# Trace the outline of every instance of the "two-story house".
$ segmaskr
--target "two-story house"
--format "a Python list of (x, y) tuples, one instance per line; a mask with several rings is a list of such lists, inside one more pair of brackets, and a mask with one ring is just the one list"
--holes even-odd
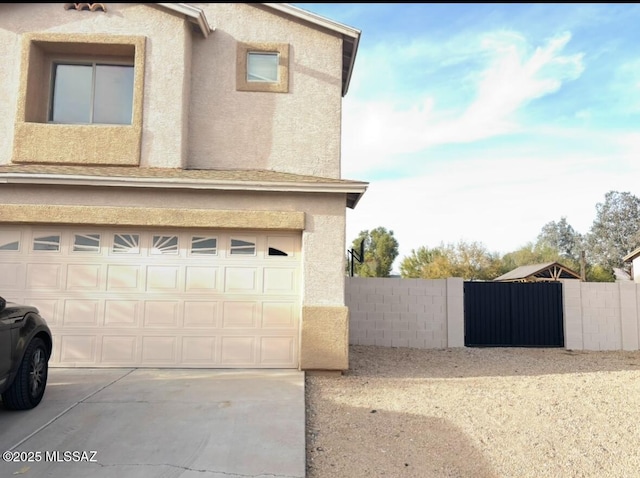
[(204, 3), (200, 4), (16, 3), (0, 5), (0, 85), (0, 271), (0, 296), (39, 307), (54, 332), (53, 366), (103, 367), (122, 366), (157, 367), (282, 368), (341, 370), (348, 369), (348, 310), (344, 305), (345, 215), (366, 191), (367, 183), (341, 179), (341, 107), (349, 85), (361, 32), (286, 4)]

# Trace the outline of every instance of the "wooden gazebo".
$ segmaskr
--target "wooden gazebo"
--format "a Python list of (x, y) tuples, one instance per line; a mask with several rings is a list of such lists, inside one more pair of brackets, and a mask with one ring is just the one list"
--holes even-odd
[(575, 279), (580, 280), (580, 275), (574, 271), (557, 262), (549, 262), (547, 263), (537, 264), (521, 266), (501, 276), (497, 277), (494, 281), (499, 282), (545, 282), (558, 281), (562, 279)]

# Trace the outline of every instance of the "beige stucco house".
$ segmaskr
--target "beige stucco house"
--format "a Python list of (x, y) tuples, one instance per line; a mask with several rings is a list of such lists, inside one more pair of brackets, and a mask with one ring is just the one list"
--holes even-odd
[(13, 3), (0, 5), (0, 85), (0, 271), (0, 296), (38, 306), (51, 325), (55, 342), (51, 366), (104, 367), (282, 368), (336, 370), (348, 369), (348, 311), (344, 302), (345, 212), (356, 205), (368, 183), (341, 179), (341, 102), (348, 89), (361, 32), (286, 4), (238, 4)]

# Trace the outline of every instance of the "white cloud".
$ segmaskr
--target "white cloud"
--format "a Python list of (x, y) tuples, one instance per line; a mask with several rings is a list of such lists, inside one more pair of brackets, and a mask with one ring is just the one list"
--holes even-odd
[[(470, 142), (515, 131), (519, 127), (514, 117), (515, 113), (530, 101), (558, 90), (564, 82), (577, 78), (584, 69), (581, 54), (563, 55), (562, 51), (570, 39), (570, 34), (566, 33), (550, 40), (547, 44), (530, 52), (522, 37), (514, 33), (488, 34), (480, 40), (481, 49), (486, 51), (487, 65), (476, 79), (477, 96), (469, 106), (452, 118), (439, 111), (436, 97), (416, 98), (417, 106), (407, 109), (401, 107), (400, 102), (380, 101), (375, 102), (345, 101), (344, 115), (343, 164), (345, 176), (355, 176), (367, 170), (391, 163), (393, 155), (417, 152), (438, 144)], [(460, 85), (450, 85), (454, 89)]]

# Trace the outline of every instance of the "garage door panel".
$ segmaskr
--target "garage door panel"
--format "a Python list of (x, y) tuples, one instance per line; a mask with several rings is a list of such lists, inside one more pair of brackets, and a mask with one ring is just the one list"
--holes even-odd
[(178, 301), (152, 301), (150, 300), (145, 302), (144, 307), (144, 327), (178, 327), (179, 321), (178, 311), (180, 305)]
[(100, 307), (100, 301), (87, 299), (81, 300), (73, 299), (64, 300), (64, 307), (62, 325), (65, 326), (82, 326), (95, 327), (99, 325), (100, 319), (99, 313)]
[(104, 325), (109, 328), (128, 327), (134, 327), (138, 326), (139, 320), (140, 302), (136, 300), (105, 300), (105, 306)]
[(300, 238), (298, 234), (276, 233), (239, 234), (216, 231), (175, 231), (138, 228), (85, 228), (74, 226), (0, 227), (0, 285), (6, 298), (35, 305), (51, 326), (55, 342), (51, 366), (92, 367), (126, 366), (145, 367), (294, 368), (298, 366), (300, 307)]
[(215, 267), (186, 266), (186, 272), (185, 291), (193, 293), (211, 292), (216, 292), (217, 290), (219, 268)]
[(137, 265), (109, 264), (108, 267), (106, 285), (106, 292), (132, 291), (140, 291), (141, 266)]
[(96, 363), (96, 345), (97, 341), (95, 335), (61, 335), (56, 343), (60, 346), (60, 361), (69, 364), (82, 364), (86, 365)]
[(264, 276), (263, 284), (263, 292), (268, 294), (272, 293), (279, 294), (290, 294), (295, 295), (297, 292), (297, 281), (296, 270), (291, 268), (287, 268), (265, 267), (263, 272)]
[(214, 328), (218, 327), (218, 305), (216, 302), (206, 301), (186, 301), (184, 304), (184, 317), (183, 322), (185, 328), (194, 327), (201, 327)]
[(277, 303), (279, 302), (266, 302), (262, 304), (262, 328), (293, 328), (297, 322), (294, 309), (294, 304), (287, 302)]
[(56, 263), (49, 264), (43, 263), (29, 263), (26, 268), (26, 289), (33, 290), (35, 291), (44, 289), (57, 290), (61, 289), (62, 264)]
[(217, 337), (186, 336), (182, 338), (182, 358), (181, 362), (184, 364), (199, 364), (205, 365), (217, 362), (216, 361), (217, 343)]
[(293, 337), (288, 337), (261, 337), (260, 342), (260, 362), (262, 365), (266, 365), (292, 362), (294, 359), (295, 342)]
[(77, 290), (92, 291), (99, 291), (101, 288), (102, 278), (101, 278), (103, 267), (99, 264), (67, 264), (66, 285), (65, 289), (69, 291)]
[(101, 363), (110, 365), (115, 364), (128, 364), (137, 363), (138, 339), (135, 335), (131, 335), (127, 336), (102, 336), (101, 359)]
[(177, 339), (173, 336), (144, 336), (142, 339), (142, 364), (146, 365), (155, 364), (159, 364), (176, 363), (177, 345)]
[(223, 302), (223, 308), (222, 327), (225, 329), (244, 329), (249, 328), (254, 329), (257, 325), (256, 315), (257, 305), (255, 302), (242, 301), (234, 302)]
[(146, 283), (146, 290), (149, 292), (179, 292), (179, 279), (180, 267), (176, 265), (176, 266), (147, 266)]
[(0, 274), (0, 286), (4, 290), (24, 289), (25, 281), (25, 268), (22, 263), (12, 262), (2, 262), (2, 274)]
[(31, 296), (28, 298), (23, 298), (17, 299), (17, 302), (24, 303), (28, 303), (38, 308), (42, 316), (46, 318), (47, 322), (50, 327), (54, 327), (61, 323), (62, 319), (62, 315), (59, 311), (59, 304), (62, 302), (58, 299), (46, 298), (42, 298), (35, 296)]
[(225, 365), (246, 366), (252, 366), (256, 363), (255, 356), (255, 349), (256, 341), (254, 336), (239, 336), (235, 337), (231, 336), (223, 336), (221, 339), (221, 363)]
[(257, 293), (259, 289), (257, 283), (257, 271), (255, 267), (227, 267), (225, 270), (225, 292), (234, 293)]

